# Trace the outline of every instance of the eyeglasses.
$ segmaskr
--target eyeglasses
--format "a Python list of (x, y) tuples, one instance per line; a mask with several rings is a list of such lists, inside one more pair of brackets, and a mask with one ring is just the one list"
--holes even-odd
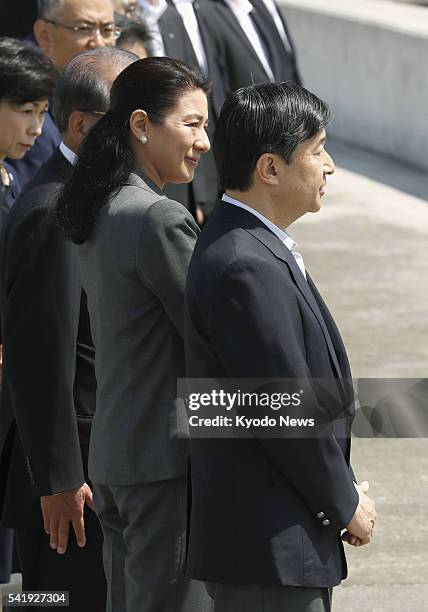
[(48, 19), (44, 19), (46, 22), (72, 31), (83, 38), (92, 39), (99, 33), (104, 40), (117, 40), (121, 34), (121, 29), (114, 24), (108, 24), (102, 27), (95, 24), (87, 24), (80, 26), (71, 26)]

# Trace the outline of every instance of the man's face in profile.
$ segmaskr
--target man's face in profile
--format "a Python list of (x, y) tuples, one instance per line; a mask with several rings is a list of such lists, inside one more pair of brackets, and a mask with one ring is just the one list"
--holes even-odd
[[(35, 32), (37, 40), (45, 53), (53, 62), (58, 69), (62, 70), (71, 58), (83, 51), (103, 46), (114, 46), (116, 42), (114, 26), (114, 15), (111, 0), (66, 0), (62, 9), (50, 20), (38, 20), (35, 25)], [(73, 28), (78, 28), (76, 32)]]
[(301, 143), (295, 150), (288, 164), (281, 159), (280, 166), (280, 183), (278, 187), (280, 199), (287, 203), (287, 207), (291, 207), (295, 210), (299, 211), (301, 216), (307, 212), (317, 212), (321, 206), (321, 199), (326, 191), (327, 175), (334, 173), (334, 164), (332, 159), (325, 149), (326, 136), (325, 129), (321, 129), (315, 136)]

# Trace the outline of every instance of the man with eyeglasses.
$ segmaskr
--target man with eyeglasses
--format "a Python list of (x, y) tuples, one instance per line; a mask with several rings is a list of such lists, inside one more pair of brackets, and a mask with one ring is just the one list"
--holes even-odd
[[(61, 72), (72, 57), (85, 50), (92, 50), (98, 47), (115, 46), (120, 30), (115, 26), (113, 6), (111, 0), (39, 0), (38, 18), (34, 24), (34, 35), (37, 42), (43, 51), (53, 62), (57, 69)], [(52, 154), (60, 142), (60, 135), (52, 114), (48, 112), (43, 131), (32, 149), (21, 161), (11, 163), (22, 187), (32, 179), (38, 169)]]

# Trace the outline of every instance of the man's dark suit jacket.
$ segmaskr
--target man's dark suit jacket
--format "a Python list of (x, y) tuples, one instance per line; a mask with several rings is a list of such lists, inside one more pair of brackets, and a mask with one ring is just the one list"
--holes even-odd
[[(224, 79), (226, 91), (231, 91), (254, 84), (269, 82), (269, 77), (238, 20), (227, 4), (222, 0), (216, 0), (215, 4), (222, 22), (221, 32), (222, 38), (222, 60), (225, 65)], [(255, 0), (253, 3), (254, 9), (250, 14), (266, 49), (271, 69), (277, 82), (291, 81), (300, 85), (301, 81), (298, 71), (295, 53), (289, 36), (292, 53), (285, 48), (273, 19), (262, 1)], [(289, 34), (284, 18), (282, 17), (286, 33)]]
[(5, 524), (18, 528), (42, 526), (39, 497), (79, 487), (87, 479), (86, 468), (91, 421), (95, 408), (95, 393), (94, 354), (85, 297), (81, 290), (79, 268), (74, 247), (64, 240), (47, 216), (50, 199), (64, 181), (71, 166), (58, 150), (40, 170), (15, 203), (7, 217), (0, 236), (0, 291), (3, 347), (3, 378), (0, 420), (0, 467), (1, 473), (0, 506)]
[(268, 10), (263, 0), (249, 0), (259, 16), (265, 20), (266, 26), (266, 32), (269, 31), (271, 39), (271, 48), (270, 52), (274, 58), (275, 73), (285, 81), (290, 80), (295, 83), (301, 85), (301, 79), (297, 64), (296, 52), (293, 40), (282, 10), (277, 5), (279, 15), (290, 46), (290, 48), (286, 47), (282, 40), (272, 16)]
[[(232, 584), (275, 584), (320, 587), (336, 586), (346, 574), (346, 563), (339, 534), (354, 515), (359, 500), (349, 463), (350, 443), (348, 437), (337, 438), (332, 434), (326, 437), (299, 439), (192, 439), (191, 444), (192, 486), (192, 506), (187, 567), (188, 574), (195, 579)], [(331, 380), (343, 402), (339, 410), (351, 421), (354, 408), (345, 409), (349, 399), (343, 379), (351, 376), (347, 356), (335, 323), (310, 278), (306, 281), (289, 250), (267, 227), (252, 214), (231, 204), (221, 202), (198, 240), (187, 277), (185, 328), (186, 375), (191, 378), (304, 378), (312, 388), (312, 378)], [(325, 418), (326, 413), (319, 407), (319, 414)], [(313, 386), (317, 410), (318, 398)]]

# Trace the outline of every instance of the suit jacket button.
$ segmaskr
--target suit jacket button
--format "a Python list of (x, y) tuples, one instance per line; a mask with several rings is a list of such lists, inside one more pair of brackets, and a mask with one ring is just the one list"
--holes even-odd
[(329, 526), (330, 524), (330, 520), (328, 519), (326, 519), (322, 521), (322, 525), (325, 526)]
[(325, 514), (324, 512), (321, 512), (317, 513), (317, 517), (320, 521), (321, 520), (325, 518)]
[(174, 39), (175, 38), (175, 34), (172, 32), (171, 31), (168, 35), (170, 39)]

